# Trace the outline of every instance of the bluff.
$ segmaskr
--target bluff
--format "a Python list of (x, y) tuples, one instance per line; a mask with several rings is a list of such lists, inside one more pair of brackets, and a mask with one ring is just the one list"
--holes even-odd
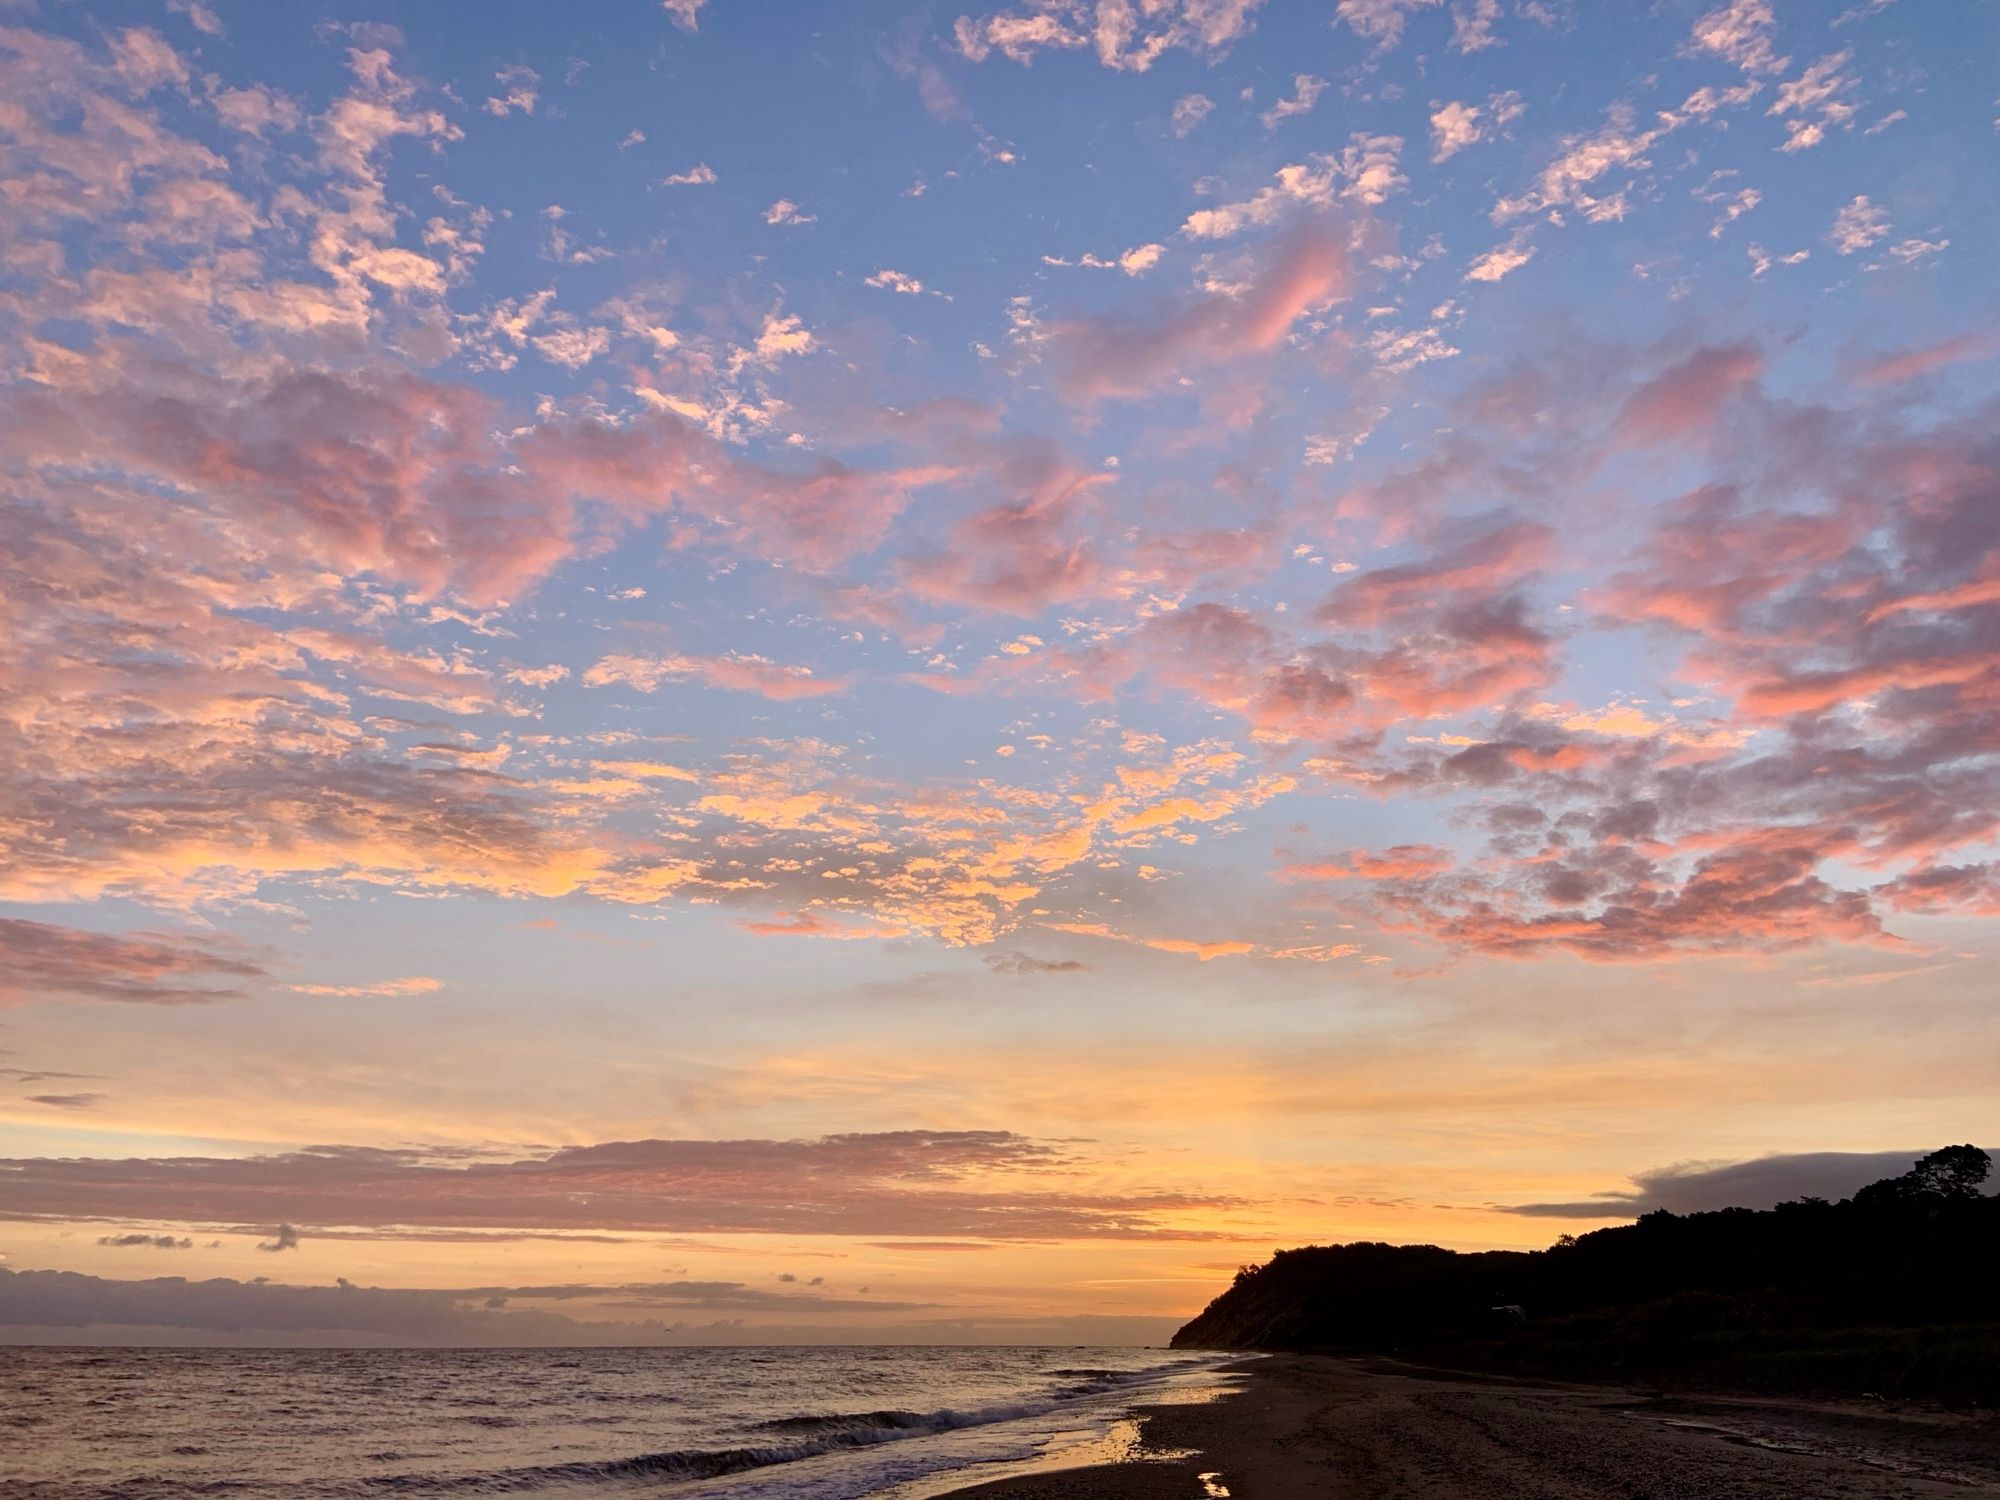
[(1875, 1183), (1839, 1203), (1807, 1198), (1762, 1211), (1739, 1208), (1683, 1215), (1662, 1211), (1533, 1251), (1462, 1253), (1432, 1245), (1346, 1244), (1283, 1250), (1262, 1266), (1249, 1266), (1173, 1339), (1173, 1347), (1392, 1354), (1478, 1368), (1582, 1378), (1685, 1380), (1758, 1389), (1816, 1390), (2000, 1402), (2000, 1202), (1980, 1190), (1991, 1168), (1986, 1152), (1962, 1145), (1930, 1154), (1901, 1176)]

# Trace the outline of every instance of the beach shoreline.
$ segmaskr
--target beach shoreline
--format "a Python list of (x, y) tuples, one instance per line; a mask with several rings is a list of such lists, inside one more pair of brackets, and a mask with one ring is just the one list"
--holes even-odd
[(2000, 1416), (1919, 1406), (1650, 1391), (1527, 1380), (1317, 1355), (1276, 1355), (1228, 1367), (1238, 1387), (1204, 1404), (1134, 1407), (1141, 1439), (1127, 1461), (999, 1479), (949, 1492), (948, 1500), (1292, 1500), (1326, 1493), (1347, 1500), (1527, 1500), (1589, 1500), (1606, 1495), (1681, 1500), (1710, 1495), (1805, 1500), (1921, 1500), (2000, 1494)]

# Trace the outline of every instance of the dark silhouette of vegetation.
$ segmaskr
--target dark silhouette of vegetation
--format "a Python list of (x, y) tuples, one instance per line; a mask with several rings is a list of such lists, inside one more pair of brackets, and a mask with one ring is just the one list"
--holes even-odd
[(1174, 1337), (1175, 1347), (1386, 1353), (1520, 1373), (1996, 1402), (2000, 1392), (2000, 1199), (1981, 1195), (1991, 1164), (1986, 1152), (1967, 1145), (1948, 1147), (1838, 1203), (1808, 1197), (1763, 1211), (1738, 1208), (1684, 1215), (1655, 1210), (1629, 1225), (1561, 1238), (1547, 1251), (1461, 1253), (1438, 1247), (1359, 1243), (1281, 1251), (1263, 1266), (1241, 1268), (1231, 1286)]

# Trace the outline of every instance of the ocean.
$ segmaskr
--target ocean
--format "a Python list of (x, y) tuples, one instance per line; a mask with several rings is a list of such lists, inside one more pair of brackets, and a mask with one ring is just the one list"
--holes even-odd
[(230, 1500), (509, 1495), (729, 1497), (733, 1500), (913, 1500), (1036, 1468), (1102, 1461), (1131, 1447), (1130, 1403), (1209, 1399), (1229, 1383), (1218, 1356), (1123, 1348), (853, 1347), (443, 1350), (139, 1349), (0, 1347), (0, 1496), (7, 1500)]

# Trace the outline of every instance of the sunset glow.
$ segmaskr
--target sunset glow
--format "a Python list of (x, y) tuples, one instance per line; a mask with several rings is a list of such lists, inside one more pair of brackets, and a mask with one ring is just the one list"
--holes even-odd
[(168, 1), (0, 6), (0, 448), (0, 1282), (0, 1339), (498, 1342), (1160, 1342), (1247, 1262), (1313, 1240), (1528, 1248), (1659, 1205), (1722, 1207), (1720, 1168), (1765, 1157), (1770, 1193), (1849, 1191), (1932, 1145), (2000, 1134), (2000, 358), (1992, 7), (1791, 0), (1031, 0), (959, 11), (889, 4), (413, 5), (364, 12)]

